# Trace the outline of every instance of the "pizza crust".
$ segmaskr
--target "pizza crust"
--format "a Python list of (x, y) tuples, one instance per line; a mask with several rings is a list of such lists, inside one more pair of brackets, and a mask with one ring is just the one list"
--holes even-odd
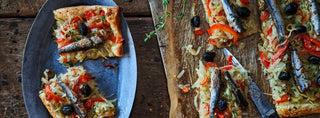
[(305, 115), (311, 114), (320, 113), (320, 105), (318, 104), (313, 105), (311, 104), (301, 104), (301, 106), (296, 108), (294, 104), (286, 103), (288, 104), (278, 104), (276, 105), (276, 109), (280, 116), (285, 117), (295, 117)]
[[(108, 22), (109, 23), (115, 37), (122, 38), (121, 31), (121, 15), (119, 6), (99, 6), (97, 5), (93, 6), (83, 6), (67, 7), (58, 9), (53, 11), (55, 16), (55, 19), (63, 20), (63, 21), (72, 19), (66, 16), (75, 16), (73, 17), (80, 16), (85, 16), (86, 11), (89, 10), (94, 10), (101, 9), (105, 11), (105, 17)], [(111, 57), (119, 57), (123, 56), (123, 43), (108, 42), (108, 43), (105, 41), (107, 43), (103, 43), (104, 47), (109, 47), (109, 49), (106, 55), (106, 56)], [(69, 60), (68, 58), (68, 62), (75, 63), (73, 62), (83, 61), (83, 59), (77, 59), (74, 53), (73, 52), (82, 53), (83, 55), (83, 51), (75, 51), (71, 52), (64, 53), (69, 56), (61, 57), (65, 58), (70, 57), (74, 59)], [(97, 58), (92, 58), (88, 57), (88, 59), (95, 59)], [(105, 39), (103, 40), (108, 40), (109, 39)], [(62, 61), (58, 60), (61, 62), (64, 62)]]
[(57, 118), (56, 114), (54, 114), (52, 109), (51, 108), (51, 104), (48, 102), (47, 102), (45, 93), (43, 92), (39, 94), (39, 96), (42, 102), (46, 108), (49, 112), (50, 114), (53, 118)]

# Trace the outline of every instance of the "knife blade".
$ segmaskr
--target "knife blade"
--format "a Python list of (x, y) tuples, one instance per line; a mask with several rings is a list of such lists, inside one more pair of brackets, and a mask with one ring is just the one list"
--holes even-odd
[(235, 82), (231, 76), (229, 72), (230, 71), (225, 71), (223, 72), (224, 74), (226, 80), (227, 78), (228, 84), (229, 82), (232, 88), (232, 91), (236, 98), (237, 103), (238, 103), (244, 106), (248, 106), (248, 103), (246, 99), (240, 89), (240, 88)]
[[(263, 118), (278, 118), (278, 116), (274, 109), (273, 109), (271, 105), (264, 96), (260, 90), (255, 83), (256, 82), (253, 82), (251, 77), (248, 74), (249, 82), (249, 91), (251, 95), (251, 98), (255, 104), (262, 117)], [(232, 54), (232, 53), (225, 48), (223, 49), (226, 57), (232, 56), (232, 63), (236, 66), (240, 67), (244, 73), (243, 74), (248, 71), (239, 63), (239, 62)]]
[(73, 107), (74, 107), (76, 112), (80, 117), (81, 118), (85, 118), (84, 112), (82, 111), (79, 105), (78, 103), (77, 105), (77, 101), (78, 101), (76, 96), (73, 94), (71, 89), (64, 83), (63, 83), (59, 77), (57, 77), (58, 81), (57, 81), (58, 83), (66, 93), (67, 97), (70, 98), (71, 102), (73, 103)]

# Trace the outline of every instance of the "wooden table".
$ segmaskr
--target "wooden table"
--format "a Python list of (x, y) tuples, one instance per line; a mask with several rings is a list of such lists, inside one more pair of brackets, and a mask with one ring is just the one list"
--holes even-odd
[[(156, 37), (153, 37), (146, 42), (143, 41), (146, 33), (153, 29), (153, 25), (148, 0), (114, 0), (118, 5), (123, 8), (123, 13), (128, 24), (131, 30), (135, 45), (138, 65), (138, 79), (136, 97), (130, 117), (168, 117), (169, 111), (169, 96), (167, 90), (166, 80), (158, 45)], [(20, 117), (18, 118), (28, 117), (24, 102), (22, 93), (21, 74), (21, 64), (23, 55), (24, 47), (29, 30), (37, 13), (45, 0), (1, 0), (0, 5), (0, 82), (1, 80), (0, 89), (0, 118), (13, 118)]]

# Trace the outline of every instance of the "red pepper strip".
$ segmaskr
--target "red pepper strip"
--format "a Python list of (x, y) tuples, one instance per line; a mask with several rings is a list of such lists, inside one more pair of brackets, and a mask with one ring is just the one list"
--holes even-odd
[(107, 26), (110, 26), (110, 23), (106, 22), (107, 23), (103, 23), (95, 25), (89, 26), (86, 28), (91, 29), (92, 29), (101, 27), (105, 29)]
[(213, 62), (207, 62), (205, 65), (205, 69), (206, 71), (211, 67), (217, 67), (217, 64)]
[(265, 10), (261, 16), (260, 15), (260, 20), (263, 21), (268, 18), (270, 14), (269, 14), (268, 10)]
[(320, 52), (310, 51), (309, 50), (309, 54), (315, 56), (320, 57)]
[(223, 111), (222, 111), (217, 108), (215, 108), (215, 113), (218, 117), (219, 118), (229, 118), (230, 116), (230, 112), (228, 107)]
[(250, 4), (249, 3), (249, 1), (247, 0), (240, 0), (240, 2), (246, 5)]
[(287, 94), (285, 95), (283, 95), (280, 100), (275, 100), (274, 103), (277, 103), (275, 104), (284, 102), (288, 101), (290, 96)]
[(228, 65), (233, 65), (232, 60), (232, 56), (230, 54), (228, 57)]
[(215, 43), (214, 39), (209, 39), (209, 41), (208, 39), (209, 43), (215, 46), (217, 46), (216, 41)]
[(101, 10), (100, 13), (101, 15), (105, 15), (105, 11), (103, 10)]
[(206, 75), (204, 76), (204, 80), (200, 82), (200, 85), (203, 85), (207, 83), (208, 79)]
[(217, 29), (222, 30), (229, 33), (233, 35), (233, 43), (237, 44), (238, 46), (239, 42), (237, 40), (239, 37), (237, 33), (238, 32), (236, 32), (230, 27), (226, 25), (222, 24), (215, 24), (211, 26), (208, 32), (210, 34), (212, 34), (214, 31), (215, 30)]
[(280, 56), (284, 53), (288, 46), (289, 42), (289, 40), (286, 40), (286, 42), (284, 46), (283, 47), (279, 47), (278, 51), (277, 51), (272, 60), (274, 62), (278, 60)]
[(210, 106), (207, 104), (206, 104), (203, 109), (204, 109), (205, 113), (206, 111), (205, 115), (208, 115), (210, 112)]
[(61, 30), (60, 31), (60, 32), (63, 36), (65, 33)]
[(67, 54), (65, 53), (58, 53), (62, 56), (65, 56)]
[(65, 42), (66, 39), (62, 38), (61, 39), (57, 39), (56, 42), (58, 44)]
[(59, 49), (60, 49), (72, 43), (73, 42), (67, 42), (63, 44)]
[(272, 25), (268, 28), (267, 32), (267, 36), (270, 36), (272, 33), (273, 29), (273, 25)]
[(232, 66), (228, 65), (230, 66), (225, 66), (222, 68), (221, 69), (221, 74), (223, 74), (223, 71), (226, 70), (231, 70), (232, 68)]
[(181, 90), (185, 93), (189, 92), (190, 89), (187, 87), (186, 87)]
[(269, 60), (264, 54), (261, 50), (260, 53), (260, 55), (261, 63), (268, 69), (270, 65), (270, 61)]
[(320, 95), (318, 95), (319, 100), (320, 99)]
[[(307, 50), (312, 51), (320, 51), (320, 41), (317, 40), (307, 35), (299, 35), (297, 38), (297, 40), (300, 40), (302, 37), (304, 41), (304, 45)], [(314, 45), (310, 44), (312, 43), (316, 44)]]
[(91, 76), (87, 73), (83, 74), (85, 75), (80, 75), (78, 79), (74, 85), (72, 89), (75, 93), (79, 93), (79, 88), (80, 84), (85, 83), (86, 83), (90, 80), (88, 79), (93, 79), (96, 77), (92, 76)]
[(242, 91), (245, 91), (245, 84), (243, 80), (239, 79), (237, 80), (236, 81), (236, 82), (240, 87)]
[(45, 93), (47, 97), (46, 99), (49, 100), (53, 99), (57, 102), (61, 101), (65, 101), (67, 100), (61, 97), (56, 95), (51, 91), (50, 86), (49, 84), (45, 84)]
[(195, 35), (203, 35), (205, 32), (204, 31), (200, 29), (201, 30), (196, 30), (194, 31)]
[(223, 9), (219, 11), (217, 15), (218, 16), (223, 16), (225, 13)]
[(124, 39), (119, 37), (111, 36), (110, 35), (109, 40), (110, 40), (117, 43), (122, 43)]
[(63, 61), (64, 63), (68, 62), (67, 58), (64, 58)]
[(106, 65), (104, 59), (103, 62), (103, 66), (106, 67), (111, 68), (115, 68), (115, 66), (107, 64)]
[(70, 23), (71, 21), (71, 23), (75, 23), (81, 19), (78, 17), (74, 17), (76, 18), (71, 19)]
[(76, 118), (75, 113), (74, 111), (72, 114), (72, 118)]
[(210, 18), (211, 16), (211, 11), (209, 6), (211, 1), (212, 0), (207, 0), (206, 6), (207, 8), (207, 13)]
[(92, 107), (95, 101), (96, 102), (105, 102), (105, 100), (101, 98), (90, 98), (92, 99), (88, 99), (86, 102), (85, 106), (87, 110), (92, 108)]
[(317, 86), (317, 83), (315, 81), (311, 81), (311, 85), (316, 86)]
[(85, 16), (88, 21), (92, 16), (96, 16), (96, 13), (92, 10), (88, 10), (87, 12), (86, 10)]

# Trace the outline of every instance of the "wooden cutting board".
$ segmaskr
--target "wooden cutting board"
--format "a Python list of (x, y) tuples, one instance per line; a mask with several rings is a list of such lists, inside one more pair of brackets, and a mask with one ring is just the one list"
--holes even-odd
[[(169, 15), (167, 22), (163, 30), (158, 31), (158, 41), (161, 54), (166, 75), (171, 104), (169, 118), (180, 118), (184, 117), (193, 118), (197, 117), (197, 112), (194, 105), (195, 90), (191, 89), (191, 91), (187, 93), (183, 93), (181, 89), (177, 87), (180, 84), (189, 84), (190, 86), (196, 81), (197, 77), (195, 69), (198, 68), (199, 60), (201, 60), (203, 54), (206, 50), (208, 46), (208, 34), (206, 33), (200, 36), (195, 36), (193, 32), (194, 28), (190, 26), (190, 21), (193, 16), (191, 12), (194, 3), (196, 4), (195, 9), (195, 15), (199, 15), (201, 20), (201, 29), (205, 31), (209, 28), (205, 20), (205, 13), (201, 0), (186, 0), (185, 9), (185, 14), (181, 19), (177, 18), (181, 13), (183, 6), (182, 0), (171, 0), (167, 6)], [(269, 86), (269, 82), (266, 80), (262, 70), (259, 58), (258, 49), (257, 45), (259, 41), (259, 33), (258, 33), (239, 41), (244, 43), (245, 47), (241, 49), (237, 46), (233, 46), (228, 48), (239, 61), (252, 75), (253, 80), (264, 94), (268, 101), (274, 107), (272, 98), (270, 94), (271, 90)], [(163, 15), (163, 9), (162, 0), (149, 0), (149, 2), (155, 26), (161, 22), (158, 17)], [(249, 100), (250, 105), (244, 111), (246, 115), (242, 115), (245, 117), (261, 117), (253, 102)], [(226, 65), (225, 57), (224, 57), (222, 49), (216, 48), (212, 51), (217, 53), (215, 60), (218, 66), (222, 66)], [(193, 49), (197, 50), (198, 47), (201, 46), (201, 50), (199, 54), (195, 56), (191, 55), (186, 48), (189, 44), (193, 45)], [(176, 77), (183, 69), (185, 72), (181, 78), (177, 79)], [(319, 117), (319, 115), (310, 115), (302, 117)], [(254, 15), (259, 19), (259, 15), (255, 11)]]

